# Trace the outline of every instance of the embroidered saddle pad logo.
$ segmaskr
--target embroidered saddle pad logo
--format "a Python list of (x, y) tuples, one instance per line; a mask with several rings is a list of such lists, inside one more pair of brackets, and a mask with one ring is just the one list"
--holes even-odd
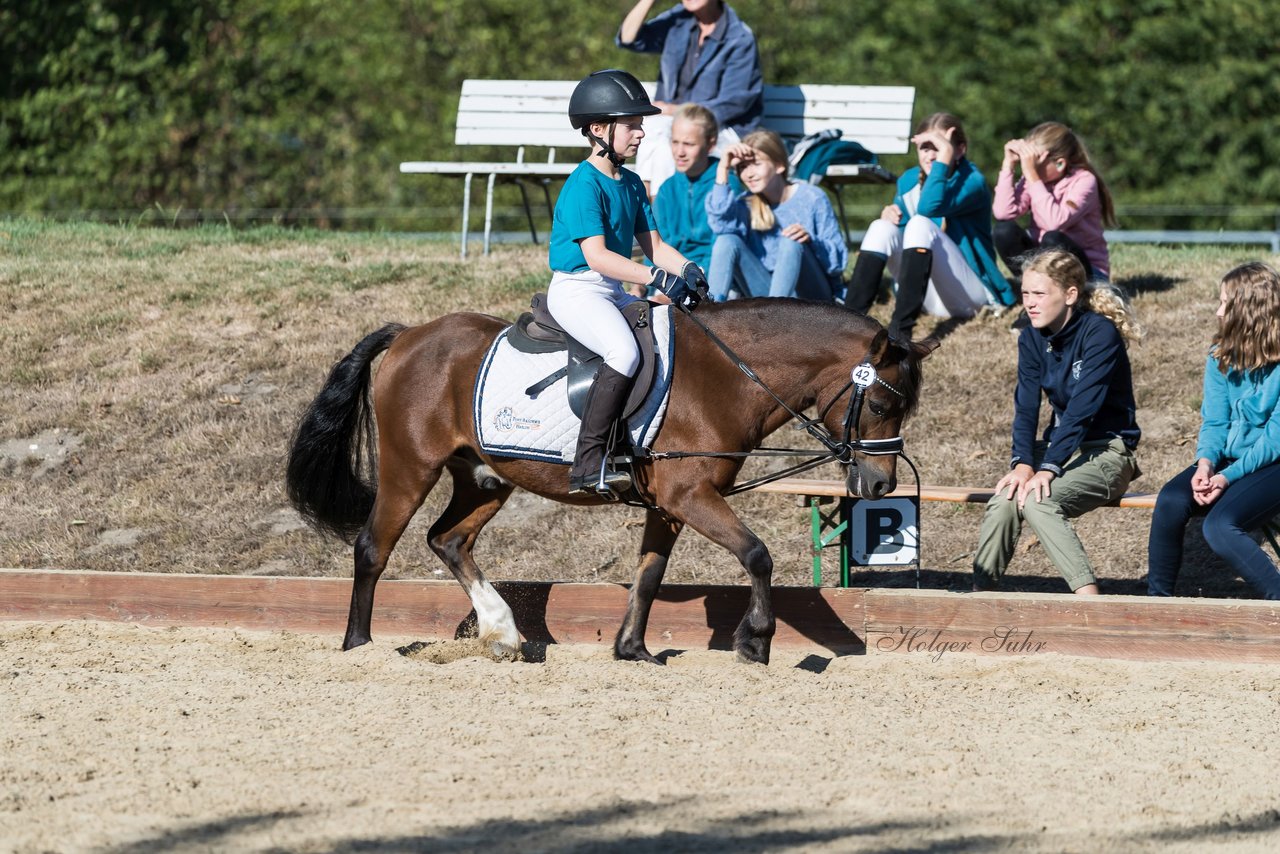
[[(509, 328), (499, 335), (482, 360), (473, 395), (473, 414), (476, 431), (483, 451), (498, 456), (532, 459), (569, 464), (573, 460), (580, 421), (569, 408), (564, 377), (530, 395), (530, 389), (565, 365), (566, 352), (535, 353), (521, 352), (507, 342)], [(648, 396), (627, 421), (632, 445), (649, 448), (656, 437), (666, 412), (673, 366), (673, 341), (669, 306), (656, 306), (651, 311), (657, 361), (653, 385)]]

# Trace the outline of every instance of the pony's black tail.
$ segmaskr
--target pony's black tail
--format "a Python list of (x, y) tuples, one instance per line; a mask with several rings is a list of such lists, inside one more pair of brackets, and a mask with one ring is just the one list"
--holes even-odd
[(371, 365), (374, 358), (388, 348), (405, 327), (397, 324), (388, 324), (367, 336), (344, 358), (334, 366), (324, 386), (300, 419), (291, 444), (286, 475), (287, 493), (292, 504), (306, 521), (318, 530), (334, 534), (351, 543), (364, 525), (372, 509), (376, 493), (376, 449), (374, 445), (372, 408), (370, 399)]

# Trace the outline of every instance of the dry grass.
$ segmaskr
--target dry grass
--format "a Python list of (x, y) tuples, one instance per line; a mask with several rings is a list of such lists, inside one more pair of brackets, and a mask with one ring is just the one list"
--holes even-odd
[[(458, 262), (455, 246), (390, 236), (210, 229), (177, 231), (11, 221), (0, 224), (0, 305), (5, 315), (0, 360), (0, 566), (343, 576), (351, 571), (348, 547), (300, 528), (283, 495), (280, 469), (295, 418), (321, 384), (325, 373), (362, 335), (386, 321), (421, 322), (460, 308), (513, 317), (547, 278), (544, 248), (502, 246), (490, 257)], [(1198, 424), (1201, 360), (1213, 326), (1217, 278), (1234, 263), (1253, 257), (1247, 250), (1119, 247), (1114, 265), (1150, 331), (1147, 342), (1132, 351), (1144, 438), (1139, 456), (1145, 475), (1132, 488), (1150, 491), (1188, 462)], [(926, 484), (992, 485), (1006, 467), (1015, 350), (1007, 319), (980, 319), (945, 330), (944, 346), (928, 361), (924, 402), (907, 431), (908, 447)], [(629, 580), (642, 516), (635, 509), (575, 511), (519, 493), (481, 538), (476, 557), (494, 578)], [(1104, 509), (1083, 518), (1078, 526), (1108, 590), (1138, 593), (1144, 572), (1148, 511)], [(780, 496), (747, 496), (733, 500), (774, 553), (779, 584), (809, 582), (807, 514)], [(925, 580), (931, 587), (963, 583), (981, 511), (979, 507), (926, 504), (923, 513)], [(723, 551), (691, 534), (681, 540), (668, 578), (674, 582), (738, 583), (742, 571)], [(449, 491), (441, 485), (393, 555), (388, 577), (430, 576), (442, 571), (422, 536)], [(1200, 548), (1193, 548), (1187, 591), (1216, 595), (1250, 595)], [(1058, 575), (1033, 545), (1013, 565), (1015, 588), (1064, 590)], [(914, 584), (914, 576), (876, 571), (860, 576), (869, 583)]]

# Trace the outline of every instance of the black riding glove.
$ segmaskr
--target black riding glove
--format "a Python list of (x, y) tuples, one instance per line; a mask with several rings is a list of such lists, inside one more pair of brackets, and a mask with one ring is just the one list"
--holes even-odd
[(672, 305), (691, 310), (697, 305), (700, 299), (699, 295), (682, 276), (674, 273), (668, 273), (659, 266), (655, 266), (652, 277), (649, 278), (649, 284), (666, 294)]
[(681, 271), (681, 275), (694, 289), (699, 301), (707, 300), (709, 294), (709, 283), (703, 270), (694, 262), (688, 260)]
[(686, 279), (655, 266), (651, 275), (650, 284), (666, 295), (674, 305), (692, 310), (701, 299)]

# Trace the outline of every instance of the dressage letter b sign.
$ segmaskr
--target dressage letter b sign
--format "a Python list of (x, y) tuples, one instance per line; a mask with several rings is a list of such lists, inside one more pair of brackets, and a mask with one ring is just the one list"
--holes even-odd
[(865, 566), (876, 565), (902, 565), (914, 563), (918, 556), (918, 504), (914, 498), (892, 498), (875, 501), (853, 500), (849, 515), (851, 538), (850, 559), (853, 564)]

